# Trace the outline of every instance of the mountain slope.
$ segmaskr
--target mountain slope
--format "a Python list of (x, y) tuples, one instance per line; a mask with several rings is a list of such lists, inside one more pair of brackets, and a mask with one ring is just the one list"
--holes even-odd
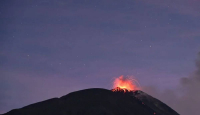
[(142, 91), (139, 90), (137, 91), (132, 92), (135, 94), (133, 94), (134, 96), (135, 97), (140, 100), (149, 107), (158, 113), (164, 115), (177, 115), (178, 113), (176, 112), (168, 106), (159, 100), (147, 94)]
[[(59, 98), (55, 98), (29, 105), (20, 109), (11, 110), (11, 111), (2, 115), (155, 115), (153, 114), (160, 115), (178, 115), (178, 114), (166, 105), (158, 100), (140, 91), (124, 92), (113, 92), (110, 90), (95, 88), (91, 89), (89, 89), (73, 92)], [(155, 105), (159, 105), (158, 107)]]

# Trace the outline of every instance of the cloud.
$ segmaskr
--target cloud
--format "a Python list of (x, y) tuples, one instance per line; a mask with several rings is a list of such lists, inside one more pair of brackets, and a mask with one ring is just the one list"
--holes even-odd
[(184, 77), (180, 79), (180, 85), (181, 87), (177, 89), (162, 91), (164, 92), (159, 91), (156, 87), (153, 86), (149, 87), (144, 87), (144, 91), (166, 103), (168, 105), (174, 109), (180, 114), (183, 115), (187, 115), (191, 114), (195, 115), (199, 115), (200, 113), (199, 107), (200, 103), (200, 89), (199, 91), (200, 83), (200, 52), (196, 60), (196, 68), (197, 68), (193, 73), (193, 74), (188, 77)]

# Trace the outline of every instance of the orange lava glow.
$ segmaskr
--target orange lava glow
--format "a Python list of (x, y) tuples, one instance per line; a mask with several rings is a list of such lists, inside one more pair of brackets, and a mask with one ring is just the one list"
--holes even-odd
[(124, 76), (122, 75), (118, 78), (117, 78), (114, 80), (113, 89), (112, 91), (114, 92), (121, 91), (125, 92), (134, 90), (139, 89), (136, 84), (136, 83), (140, 84), (137, 82), (137, 80), (129, 78), (124, 78)]

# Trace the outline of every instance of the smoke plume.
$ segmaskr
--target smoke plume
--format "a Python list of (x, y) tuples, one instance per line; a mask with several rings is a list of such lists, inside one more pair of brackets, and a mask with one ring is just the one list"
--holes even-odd
[[(144, 88), (144, 91), (159, 99), (167, 104), (179, 113), (179, 114), (184, 115), (191, 115), (189, 114), (196, 115), (200, 115), (200, 111), (199, 107), (200, 103), (200, 51), (195, 62), (196, 66), (196, 70), (190, 76), (186, 77), (180, 79), (180, 89), (176, 90), (177, 89), (172, 90), (168, 90), (163, 93), (159, 92), (157, 88), (153, 87)], [(177, 93), (178, 91), (178, 95)]]

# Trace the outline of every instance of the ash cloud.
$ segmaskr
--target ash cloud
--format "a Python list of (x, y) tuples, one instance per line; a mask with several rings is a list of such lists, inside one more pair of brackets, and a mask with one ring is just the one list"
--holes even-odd
[(196, 66), (196, 69), (190, 76), (181, 78), (180, 81), (180, 88), (172, 90), (167, 90), (163, 92), (160, 92), (157, 88), (153, 86), (149, 87), (145, 87), (144, 90), (145, 91), (151, 95), (159, 99), (171, 107), (179, 113), (179, 114), (184, 115), (191, 115), (189, 114), (195, 115), (199, 115), (200, 113), (199, 105), (200, 105), (200, 66), (200, 51), (195, 62)]
[(196, 65), (197, 69), (193, 74), (191, 77), (187, 78), (182, 78), (181, 81), (182, 85), (187, 86), (191, 85), (195, 85), (197, 84), (195, 83), (200, 84), (200, 51), (198, 54), (198, 58), (196, 60)]

